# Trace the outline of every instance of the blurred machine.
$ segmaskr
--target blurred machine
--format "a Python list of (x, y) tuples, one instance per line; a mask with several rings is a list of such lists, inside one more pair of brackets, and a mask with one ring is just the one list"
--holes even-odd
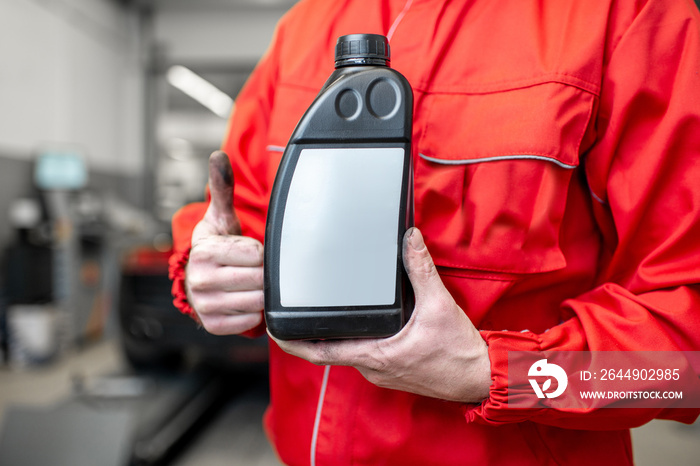
[(119, 317), (123, 347), (128, 360), (137, 368), (176, 367), (193, 359), (226, 370), (265, 368), (268, 359), (267, 342), (265, 338), (253, 339), (237, 336), (216, 336), (208, 333), (197, 325), (190, 317), (182, 315), (172, 304), (171, 283), (167, 275), (169, 250), (160, 250), (152, 246), (134, 247), (125, 253), (121, 265)]

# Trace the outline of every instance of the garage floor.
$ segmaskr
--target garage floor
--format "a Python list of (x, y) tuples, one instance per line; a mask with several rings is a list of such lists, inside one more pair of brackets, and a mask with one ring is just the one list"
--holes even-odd
[[(125, 367), (115, 341), (105, 341), (65, 357), (49, 367), (27, 370), (0, 369), (0, 464), (5, 464), (9, 458), (17, 458), (18, 442), (8, 442), (14, 435), (24, 438), (17, 429), (29, 429), (33, 432), (42, 432), (41, 427), (31, 423), (31, 417), (43, 412), (55, 412), (54, 406), (60, 406), (76, 396), (76, 389), (106, 375), (124, 373)], [(253, 381), (219, 407), (216, 414), (197, 433), (189, 435), (189, 442), (167, 463), (172, 466), (276, 466), (280, 465), (262, 430), (261, 420), (267, 401), (265, 379)], [(700, 422), (690, 426), (664, 421), (654, 421), (633, 431), (633, 436), (636, 464), (642, 466), (663, 464), (683, 466), (700, 465)], [(107, 461), (105, 448), (93, 453), (102, 455), (100, 464), (125, 464), (124, 446), (120, 455), (114, 448), (114, 462)], [(38, 450), (67, 448), (74, 439), (67, 439), (63, 445), (51, 445), (43, 438), (35, 441)], [(98, 441), (71, 449), (88, 452), (91, 446), (98, 447)], [(112, 444), (118, 441), (129, 443), (127, 436), (111, 435)], [(116, 412), (110, 418), (116, 426), (121, 418)], [(32, 451), (32, 444), (29, 439), (27, 446), (20, 447), (24, 451)], [(51, 464), (60, 466), (54, 451)]]

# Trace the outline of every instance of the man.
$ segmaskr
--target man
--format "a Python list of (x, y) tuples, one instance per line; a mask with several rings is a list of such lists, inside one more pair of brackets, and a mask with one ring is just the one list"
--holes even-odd
[(271, 405), (264, 423), (281, 459), (287, 464), (632, 464), (629, 429), (659, 417), (693, 423), (698, 411), (665, 408), (566, 410), (550, 408), (508, 409), (508, 351), (691, 351), (700, 348), (700, 188), (700, 18), (691, 1), (621, 1), (467, 2), (427, 0), (312, 0), (299, 2), (280, 23), (270, 49), (239, 96), (224, 148), (233, 165), (233, 178), (224, 153), (215, 153), (210, 160), (210, 204), (185, 207), (173, 220), (175, 247), (171, 270), (176, 305), (215, 334), (263, 334), (262, 245), (267, 202), (282, 151), (296, 123), (331, 72), (335, 38), (350, 33), (380, 33), (390, 37), (393, 67), (407, 77), (414, 90), (414, 146), (416, 226), (404, 240), (405, 265), (416, 294), (416, 309), (402, 332), (388, 339), (311, 342), (270, 342)]

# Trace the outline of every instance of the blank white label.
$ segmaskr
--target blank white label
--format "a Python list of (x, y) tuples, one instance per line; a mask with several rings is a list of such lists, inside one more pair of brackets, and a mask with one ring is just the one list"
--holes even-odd
[(282, 227), (280, 258), (280, 295), (282, 307), (319, 307), (381, 305), (391, 304), (395, 302), (399, 215), (404, 152), (402, 148), (335, 148), (331, 149), (302, 149), (289, 190)]

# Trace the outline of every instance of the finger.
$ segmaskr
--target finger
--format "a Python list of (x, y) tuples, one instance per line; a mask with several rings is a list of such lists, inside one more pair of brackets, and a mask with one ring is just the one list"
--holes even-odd
[(205, 274), (193, 273), (188, 277), (190, 289), (195, 292), (219, 291), (230, 292), (263, 290), (263, 267), (234, 267), (226, 266), (217, 268), (214, 272)]
[(270, 336), (282, 350), (292, 355), (308, 361), (317, 365), (353, 365), (348, 361), (344, 360), (339, 354), (337, 346), (328, 343), (324, 341), (293, 341), (279, 340), (275, 338), (270, 334)]
[(224, 235), (238, 235), (241, 231), (239, 222), (233, 207), (233, 203), (234, 181), (232, 168), (228, 157), (223, 151), (214, 151), (209, 158), (209, 178), (208, 183), (211, 197), (211, 201), (205, 217), (210, 223), (216, 227), (218, 233)]
[(252, 290), (232, 293), (220, 292), (216, 292), (208, 293), (202, 296), (198, 296), (195, 308), (203, 321), (209, 316), (214, 316), (235, 315), (251, 313), (258, 313), (264, 308), (264, 296), (262, 290)]
[(295, 340), (289, 341), (276, 339), (268, 330), (268, 334), (278, 345), (282, 350), (290, 354), (306, 360), (317, 365), (366, 366), (370, 365), (371, 357), (367, 357), (374, 351), (376, 354), (376, 343), (364, 340), (350, 340), (306, 341)]
[(243, 314), (234, 316), (222, 315), (202, 320), (203, 327), (210, 333), (216, 335), (234, 335), (239, 334), (254, 328), (262, 322), (262, 312), (257, 313)]
[(193, 241), (193, 245), (190, 257), (190, 262), (214, 263), (218, 265), (227, 266), (256, 267), (263, 265), (263, 245), (257, 240), (253, 238), (240, 236), (224, 236), (210, 235)]
[(435, 297), (436, 290), (443, 290), (444, 286), (425, 243), (422, 234), (416, 227), (408, 229), (404, 237), (403, 253), (404, 257), (404, 265), (415, 294), (416, 301), (422, 301)]

